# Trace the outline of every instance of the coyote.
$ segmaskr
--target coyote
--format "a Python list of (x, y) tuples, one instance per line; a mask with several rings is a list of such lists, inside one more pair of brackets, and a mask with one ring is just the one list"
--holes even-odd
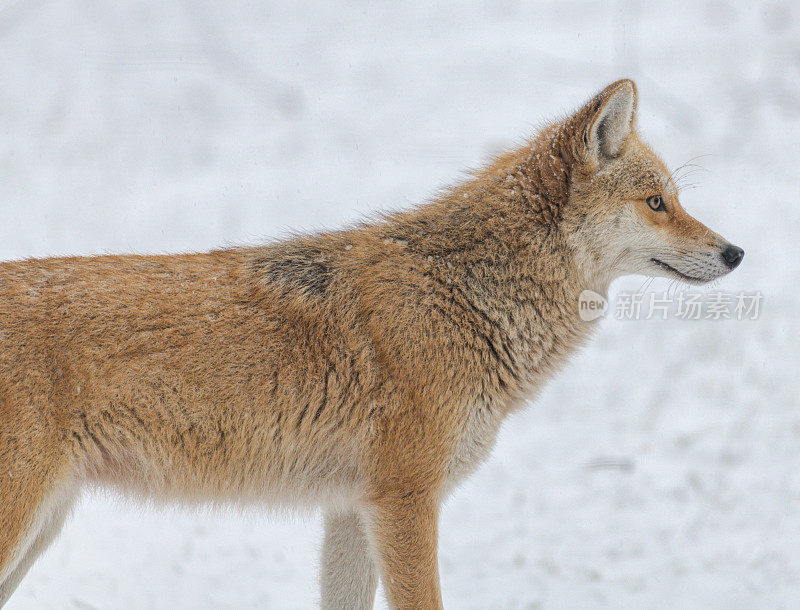
[(53, 540), (83, 486), (106, 486), (141, 497), (188, 503), (253, 503), (321, 507), (325, 515), (320, 602), (324, 608), (371, 608), (380, 576), (392, 608), (442, 608), (437, 563), (438, 508), (449, 492), (488, 456), (504, 418), (527, 402), (598, 326), (579, 315), (579, 296), (584, 289), (605, 295), (611, 280), (627, 273), (663, 276), (696, 285), (715, 280), (739, 265), (744, 253), (682, 210), (670, 171), (634, 130), (638, 94), (632, 80), (620, 80), (606, 87), (576, 113), (544, 129), (525, 144), (501, 155), (428, 203), (343, 230), (298, 236), (261, 246), (233, 248), (197, 254), (70, 257), (0, 263), (0, 605), (6, 601), (39, 553)]

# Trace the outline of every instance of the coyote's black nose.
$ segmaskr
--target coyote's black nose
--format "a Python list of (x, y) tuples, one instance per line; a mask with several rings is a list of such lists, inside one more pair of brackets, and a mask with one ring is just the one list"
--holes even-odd
[(728, 245), (722, 252), (722, 257), (729, 268), (733, 269), (738, 266), (744, 256), (744, 252), (742, 248), (732, 245)]

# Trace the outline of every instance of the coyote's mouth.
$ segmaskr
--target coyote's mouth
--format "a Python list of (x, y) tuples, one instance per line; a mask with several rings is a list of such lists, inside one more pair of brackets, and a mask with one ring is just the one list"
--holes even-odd
[(694, 283), (703, 283), (708, 280), (701, 278), (693, 277), (681, 272), (670, 265), (660, 260), (653, 258), (649, 259), (657, 265), (671, 272), (681, 278), (687, 281)]

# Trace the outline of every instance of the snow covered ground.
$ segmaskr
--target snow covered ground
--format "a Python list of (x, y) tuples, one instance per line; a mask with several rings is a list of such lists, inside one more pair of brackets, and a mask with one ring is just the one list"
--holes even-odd
[[(478, 3), (293, 2), (181, 0), (111, 2), (12, 0), (0, 4), (0, 259), (69, 253), (182, 251), (263, 240), (291, 228), (335, 227), (370, 211), (417, 203), (496, 150), (531, 132), (541, 121), (571, 110), (610, 80), (631, 75), (640, 84), (640, 128), (673, 168), (693, 158), (706, 168), (683, 194), (683, 206), (747, 251), (743, 265), (715, 289), (763, 293), (760, 316), (755, 321), (605, 320), (600, 334), (529, 409), (507, 422), (491, 460), (449, 500), (441, 520), (441, 571), (447, 608), (789, 607), (800, 599), (800, 410), (798, 364), (800, 277), (800, 5), (796, 2), (651, 1), (621, 2), (490, 0)], [(317, 552), (321, 542), (320, 517), (143, 507), (107, 495), (85, 498), (58, 540), (33, 568), (8, 608), (310, 608), (317, 603)], [(642, 277), (615, 283), (614, 291), (641, 289)], [(668, 284), (654, 281), (647, 290), (661, 292)]]

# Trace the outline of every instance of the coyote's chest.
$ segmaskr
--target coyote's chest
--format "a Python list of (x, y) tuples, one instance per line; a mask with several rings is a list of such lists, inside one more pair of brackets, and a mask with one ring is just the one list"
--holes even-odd
[(486, 459), (495, 443), (496, 437), (503, 419), (498, 408), (479, 400), (470, 410), (470, 413), (456, 434), (456, 442), (452, 452), (448, 469), (447, 482), (447, 487), (451, 489), (472, 472)]

